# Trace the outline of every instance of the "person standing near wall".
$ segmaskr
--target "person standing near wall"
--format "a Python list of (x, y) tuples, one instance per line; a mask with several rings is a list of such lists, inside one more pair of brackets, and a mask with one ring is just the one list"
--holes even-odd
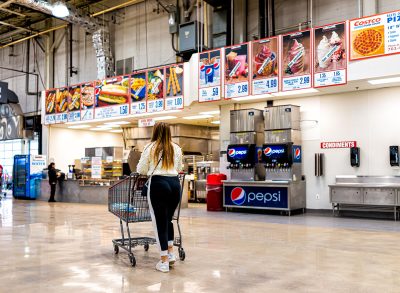
[(48, 167), (48, 172), (49, 182), (51, 190), (50, 197), (48, 201), (49, 202), (56, 202), (55, 197), (56, 187), (58, 176), (57, 172), (55, 168), (55, 164), (53, 161)]
[(152, 136), (151, 143), (146, 145), (138, 163), (137, 168), (138, 173), (150, 176), (148, 181), (147, 196), (150, 211), (158, 245), (160, 250), (160, 261), (156, 264), (156, 269), (162, 272), (169, 272), (170, 266), (172, 266), (176, 260), (173, 250), (174, 231), (173, 227), (172, 218), (180, 200), (181, 188), (178, 173), (183, 169), (182, 158), (182, 150), (178, 145), (172, 142), (170, 126), (164, 122), (159, 122), (154, 125)]

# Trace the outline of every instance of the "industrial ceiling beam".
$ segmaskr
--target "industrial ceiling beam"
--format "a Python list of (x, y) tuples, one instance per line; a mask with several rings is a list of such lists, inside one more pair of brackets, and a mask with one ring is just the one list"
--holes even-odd
[(0, 8), (5, 8), (9, 6), (11, 4), (15, 2), (15, 0), (10, 0), (5, 2), (0, 4)]
[(11, 24), (6, 22), (0, 21), (0, 24), (7, 26), (8, 26), (19, 29), (25, 31), (32, 33), (36, 33), (36, 31), (35, 31), (21, 27)]
[(127, 7), (132, 5), (141, 3), (145, 1), (146, 0), (131, 0), (124, 3), (108, 8), (98, 12), (94, 13), (89, 16), (94, 17), (105, 14), (112, 11)]
[(22, 17), (26, 17), (27, 16), (23, 14), (9, 9), (0, 7), (0, 10), (8, 13), (17, 15)]

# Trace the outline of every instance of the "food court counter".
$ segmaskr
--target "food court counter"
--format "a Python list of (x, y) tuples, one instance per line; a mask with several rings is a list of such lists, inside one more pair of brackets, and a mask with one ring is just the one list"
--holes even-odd
[[(62, 182), (61, 185), (57, 183), (55, 200), (61, 202), (79, 203), (100, 204), (108, 204), (108, 193), (110, 186), (115, 182), (108, 180), (86, 180), (67, 180)], [(50, 194), (50, 187), (48, 179), (41, 180), (40, 193), (38, 200), (48, 201)], [(181, 208), (188, 208), (188, 182), (186, 178), (182, 195), (182, 201)]]
[(290, 215), (293, 210), (303, 209), (303, 213), (306, 206), (306, 181), (249, 181), (227, 180), (223, 182), (223, 205), (227, 208), (247, 208), (252, 209), (275, 210), (285, 211)]

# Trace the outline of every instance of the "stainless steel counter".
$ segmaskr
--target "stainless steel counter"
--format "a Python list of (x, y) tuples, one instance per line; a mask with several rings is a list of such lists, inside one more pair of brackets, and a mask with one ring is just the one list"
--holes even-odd
[(227, 180), (223, 182), (223, 203), (225, 208), (244, 208), (270, 210), (278, 210), (285, 211), (290, 215), (293, 210), (303, 209), (303, 212), (306, 206), (306, 181), (249, 181)]

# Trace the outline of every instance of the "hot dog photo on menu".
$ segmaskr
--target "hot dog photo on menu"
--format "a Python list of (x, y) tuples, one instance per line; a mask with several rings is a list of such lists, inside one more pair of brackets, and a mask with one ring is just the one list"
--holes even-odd
[(96, 86), (96, 107), (104, 107), (117, 105), (129, 103), (130, 90), (129, 89), (129, 77), (118, 76), (114, 78), (101, 81), (98, 82)]

